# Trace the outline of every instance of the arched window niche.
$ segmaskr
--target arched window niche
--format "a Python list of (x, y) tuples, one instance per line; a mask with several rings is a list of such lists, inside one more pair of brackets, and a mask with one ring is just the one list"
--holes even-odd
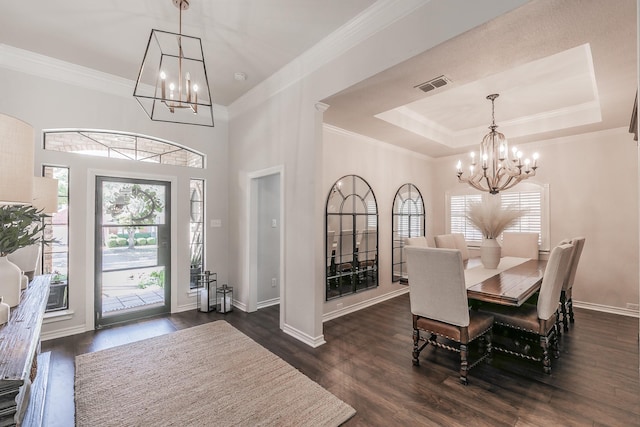
[(376, 198), (369, 184), (362, 178), (356, 175), (347, 175), (336, 181), (328, 194), (326, 206), (326, 239), (325, 243), (326, 251), (326, 301), (378, 286), (378, 212)]
[(392, 215), (392, 281), (395, 282), (407, 277), (406, 259), (404, 249), (404, 242), (406, 238), (425, 236), (425, 210), (422, 195), (416, 186), (410, 183), (406, 183), (399, 188), (394, 199)]

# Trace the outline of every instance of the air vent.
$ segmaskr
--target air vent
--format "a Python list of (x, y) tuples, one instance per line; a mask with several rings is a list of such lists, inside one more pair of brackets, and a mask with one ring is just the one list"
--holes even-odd
[(431, 80), (418, 85), (413, 87), (420, 89), (424, 92), (428, 92), (446, 85), (451, 82), (446, 76), (442, 75)]

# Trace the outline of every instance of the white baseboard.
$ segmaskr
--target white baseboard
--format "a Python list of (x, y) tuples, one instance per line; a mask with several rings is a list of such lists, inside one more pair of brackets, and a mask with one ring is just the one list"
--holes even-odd
[(257, 303), (257, 309), (260, 309), (275, 305), (279, 305), (280, 303), (280, 298), (278, 297), (279, 298), (275, 298)]
[(323, 334), (318, 337), (312, 337), (302, 332), (297, 329), (292, 327), (289, 325), (285, 324), (283, 328), (283, 332), (312, 347), (316, 348), (326, 343), (325, 339)]
[(45, 341), (69, 336), (86, 332), (85, 325), (77, 326), (62, 329), (58, 329), (50, 332), (41, 332), (41, 341)]
[(592, 303), (586, 302), (577, 301), (573, 300), (573, 306), (576, 308), (583, 308), (585, 309), (603, 312), (619, 315), (628, 316), (638, 318), (640, 318), (640, 311), (636, 310), (610, 306)]
[(322, 319), (323, 323), (330, 320), (343, 316), (347, 314), (352, 313), (371, 306), (390, 299), (409, 292), (409, 286), (403, 286), (403, 288), (378, 296), (374, 298), (332, 311), (324, 314)]

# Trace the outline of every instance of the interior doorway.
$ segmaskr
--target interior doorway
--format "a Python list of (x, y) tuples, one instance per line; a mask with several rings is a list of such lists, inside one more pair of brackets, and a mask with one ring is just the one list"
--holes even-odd
[(284, 311), (284, 291), (285, 283), (283, 271), (283, 247), (282, 243), (284, 234), (282, 189), (283, 185), (283, 171), (281, 167), (277, 167), (255, 172), (249, 176), (250, 199), (249, 214), (249, 246), (250, 250), (249, 259), (250, 293), (248, 310), (252, 311), (272, 305), (280, 304), (280, 317), (282, 326)]
[(137, 179), (96, 176), (95, 261), (95, 327), (99, 328), (107, 325), (170, 312), (170, 232), (170, 182)]

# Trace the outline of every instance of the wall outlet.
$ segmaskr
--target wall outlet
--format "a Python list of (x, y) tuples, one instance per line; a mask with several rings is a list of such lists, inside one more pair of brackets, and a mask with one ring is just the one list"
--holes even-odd
[(271, 282), (271, 286), (274, 287), (278, 286), (277, 285), (277, 280), (276, 278), (272, 278)]
[(337, 303), (336, 306), (337, 309), (342, 309), (343, 307), (343, 303)]
[(272, 228), (276, 228), (277, 226), (277, 221), (276, 219), (272, 219), (271, 222), (271, 226)]
[(626, 308), (630, 310), (639, 311), (640, 308), (639, 304), (631, 303), (627, 303), (626, 306)]
[(210, 222), (210, 226), (213, 227), (217, 228), (222, 226), (221, 220), (219, 219), (212, 219)]

